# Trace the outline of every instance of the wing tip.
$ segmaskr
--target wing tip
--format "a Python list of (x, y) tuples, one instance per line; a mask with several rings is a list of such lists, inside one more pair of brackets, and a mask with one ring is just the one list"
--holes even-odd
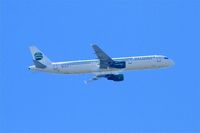
[(91, 44), (91, 47), (97, 47), (99, 46), (95, 43)]

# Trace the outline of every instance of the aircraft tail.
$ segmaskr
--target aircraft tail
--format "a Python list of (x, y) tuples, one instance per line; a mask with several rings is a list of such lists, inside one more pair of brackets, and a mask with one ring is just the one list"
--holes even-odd
[(46, 57), (48, 56), (46, 56), (35, 46), (31, 46), (30, 49), (33, 59), (33, 62), (37, 68), (45, 68), (53, 63)]

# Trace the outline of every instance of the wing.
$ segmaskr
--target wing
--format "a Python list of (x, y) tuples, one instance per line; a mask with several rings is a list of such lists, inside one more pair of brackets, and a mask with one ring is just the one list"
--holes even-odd
[(95, 81), (101, 78), (106, 78), (107, 80), (111, 80), (117, 82), (125, 80), (124, 79), (124, 75), (122, 74), (104, 74), (102, 75), (97, 75), (88, 80), (84, 81), (85, 83), (86, 84), (90, 82)]
[(111, 57), (108, 56), (101, 48), (96, 45), (92, 45), (92, 46), (94, 50), (96, 55), (100, 61), (100, 67), (101, 69), (105, 69), (109, 67), (111, 63), (112, 64), (114, 62)]

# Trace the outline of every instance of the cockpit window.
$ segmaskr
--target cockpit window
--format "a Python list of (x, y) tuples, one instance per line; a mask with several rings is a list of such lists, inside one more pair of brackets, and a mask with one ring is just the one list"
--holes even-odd
[(168, 57), (164, 57), (164, 59), (170, 59)]

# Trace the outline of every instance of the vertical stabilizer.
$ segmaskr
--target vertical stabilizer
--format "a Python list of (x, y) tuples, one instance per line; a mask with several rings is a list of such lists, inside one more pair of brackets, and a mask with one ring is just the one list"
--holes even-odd
[(48, 57), (44, 55), (37, 47), (33, 46), (31, 46), (30, 49), (33, 59), (33, 61), (36, 67), (41, 68), (45, 68), (49, 65), (51, 65), (51, 61), (47, 58)]

